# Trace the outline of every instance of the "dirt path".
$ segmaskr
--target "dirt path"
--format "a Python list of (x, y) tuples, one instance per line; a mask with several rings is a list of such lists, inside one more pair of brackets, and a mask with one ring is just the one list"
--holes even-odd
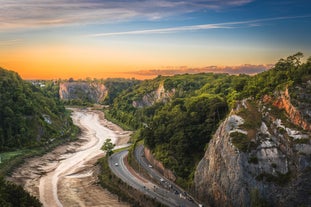
[(97, 174), (98, 170), (94, 165), (98, 159), (104, 155), (100, 149), (106, 139), (111, 138), (113, 143), (122, 144), (127, 143), (130, 133), (122, 130), (121, 128), (105, 120), (102, 112), (98, 111), (90, 110), (72, 109), (73, 113), (72, 117), (75, 124), (79, 126), (82, 130), (82, 134), (78, 141), (69, 144), (65, 146), (61, 146), (42, 157), (29, 159), (25, 164), (15, 171), (10, 179), (14, 182), (23, 185), (25, 189), (33, 195), (39, 198), (43, 205), (48, 207), (65, 206), (128, 206), (130, 205), (118, 202), (118, 197), (101, 188), (97, 183)]

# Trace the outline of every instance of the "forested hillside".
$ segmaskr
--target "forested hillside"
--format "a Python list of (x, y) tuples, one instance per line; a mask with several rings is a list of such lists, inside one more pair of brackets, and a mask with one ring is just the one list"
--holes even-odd
[(228, 116), (221, 123), (209, 144), (206, 152), (197, 166), (194, 182), (197, 197), (203, 202), (212, 206), (280, 206), (284, 207), (299, 206), (311, 206), (311, 189), (311, 112), (311, 57), (303, 64), (301, 52), (275, 63), (272, 69), (249, 78), (245, 86), (241, 99), (233, 108)]
[(218, 125), (219, 121), (223, 119), (228, 112), (230, 107), (238, 96), (241, 96), (245, 83), (249, 77), (245, 75), (235, 76), (231, 76), (227, 74), (209, 74), (178, 75), (170, 77), (164, 77), (160, 76), (153, 80), (149, 80), (145, 81), (133, 88), (129, 89), (115, 99), (113, 106), (108, 112), (111, 115), (126, 124), (140, 131), (139, 138), (144, 139), (145, 143), (153, 152), (156, 158), (160, 160), (178, 176), (180, 183), (186, 184), (187, 179), (191, 182), (195, 166), (202, 156), (205, 148), (211, 137)]
[(20, 163), (26, 157), (42, 153), (45, 150), (71, 139), (77, 132), (77, 128), (73, 126), (72, 121), (70, 117), (70, 113), (66, 111), (63, 105), (58, 98), (57, 84), (52, 81), (45, 81), (43, 85), (39, 82), (23, 81), (17, 73), (0, 68), (0, 206), (41, 206), (40, 202), (35, 198), (26, 193), (23, 188), (12, 183), (5, 181), (2, 177), (7, 173), (16, 165)]
[(310, 57), (306, 63), (301, 63), (302, 54), (298, 53), (281, 60), (275, 64), (274, 68), (254, 76), (242, 75), (216, 74), (208, 73), (210, 74), (179, 75), (168, 77), (160, 76), (152, 80), (147, 80), (125, 91), (115, 98), (112, 106), (108, 113), (113, 117), (135, 129), (139, 129), (139, 138), (144, 139), (145, 143), (152, 151), (156, 158), (160, 160), (180, 178), (180, 182), (186, 184), (185, 181), (192, 182), (193, 174), (195, 167), (200, 159), (203, 157), (204, 151), (219, 124), (235, 105), (236, 101), (246, 98), (260, 99), (265, 95), (272, 95), (275, 91), (300, 85), (310, 80), (310, 67), (311, 61)]
[(52, 97), (56, 94), (51, 93), (51, 94), (46, 93), (41, 89), (30, 83), (22, 80), (17, 73), (10, 71), (0, 69), (0, 147), (0, 151), (6, 151), (14, 149), (20, 149), (26, 147), (31, 147), (47, 145), (52, 142), (57, 142), (71, 136), (73, 125), (68, 113), (58, 99)]

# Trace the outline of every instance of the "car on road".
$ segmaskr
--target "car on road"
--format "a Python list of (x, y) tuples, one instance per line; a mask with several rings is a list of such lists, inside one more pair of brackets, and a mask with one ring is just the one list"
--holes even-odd
[(152, 168), (152, 165), (149, 164), (148, 167), (151, 168)]
[(119, 166), (119, 164), (117, 163), (115, 163), (115, 166)]

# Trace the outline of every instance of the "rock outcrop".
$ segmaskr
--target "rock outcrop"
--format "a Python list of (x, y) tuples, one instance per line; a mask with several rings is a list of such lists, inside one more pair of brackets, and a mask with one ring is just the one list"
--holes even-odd
[[(274, 107), (270, 104), (265, 104), (252, 101), (244, 101), (237, 110), (233, 110), (224, 122), (220, 125), (213, 138), (210, 142), (204, 157), (200, 162), (197, 167), (194, 180), (197, 197), (206, 203), (216, 206), (257, 206), (261, 205), (282, 206), (311, 206), (311, 149), (310, 132), (292, 124), (292, 114), (287, 118), (282, 111)], [(293, 108), (288, 107), (292, 109), (286, 111), (297, 114)], [(288, 97), (282, 97), (289, 101)], [(295, 124), (301, 124), (300, 121)], [(287, 102), (286, 106), (291, 102)]]
[(291, 103), (291, 99), (289, 93), (288, 88), (286, 88), (285, 92), (281, 92), (278, 99), (274, 101), (273, 105), (281, 109), (283, 109), (286, 111), (290, 118), (293, 123), (300, 126), (305, 130), (311, 130), (311, 123), (309, 123), (305, 120), (303, 115), (308, 116), (310, 116), (307, 118), (311, 118), (310, 107), (310, 105), (307, 109), (307, 107), (303, 110), (299, 110), (294, 106)]
[(176, 180), (176, 176), (173, 173), (173, 172), (168, 169), (166, 169), (162, 163), (154, 158), (154, 157), (149, 149), (145, 147), (144, 149), (144, 153), (146, 158), (152, 165), (155, 168), (165, 177), (170, 180), (174, 181)]
[(157, 89), (157, 90), (151, 92), (144, 95), (143, 96), (141, 99), (133, 101), (132, 103), (133, 107), (138, 108), (142, 108), (144, 107), (153, 105), (154, 103), (161, 102), (165, 103), (169, 101), (175, 93), (175, 89), (173, 89), (170, 91), (165, 90), (164, 85), (162, 82)]
[(99, 83), (91, 82), (62, 82), (64, 83), (60, 83), (59, 90), (59, 95), (62, 100), (73, 100), (78, 99), (94, 103), (100, 103), (104, 100), (107, 95), (108, 92), (106, 88), (103, 84)]

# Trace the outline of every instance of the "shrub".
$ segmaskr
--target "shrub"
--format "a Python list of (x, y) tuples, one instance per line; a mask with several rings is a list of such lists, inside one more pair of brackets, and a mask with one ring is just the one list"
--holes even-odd
[(242, 133), (237, 132), (234, 132), (230, 133), (231, 138), (232, 137), (231, 141), (233, 145), (241, 151), (244, 152), (246, 152), (248, 149), (250, 142), (247, 136), (248, 135), (246, 135)]

